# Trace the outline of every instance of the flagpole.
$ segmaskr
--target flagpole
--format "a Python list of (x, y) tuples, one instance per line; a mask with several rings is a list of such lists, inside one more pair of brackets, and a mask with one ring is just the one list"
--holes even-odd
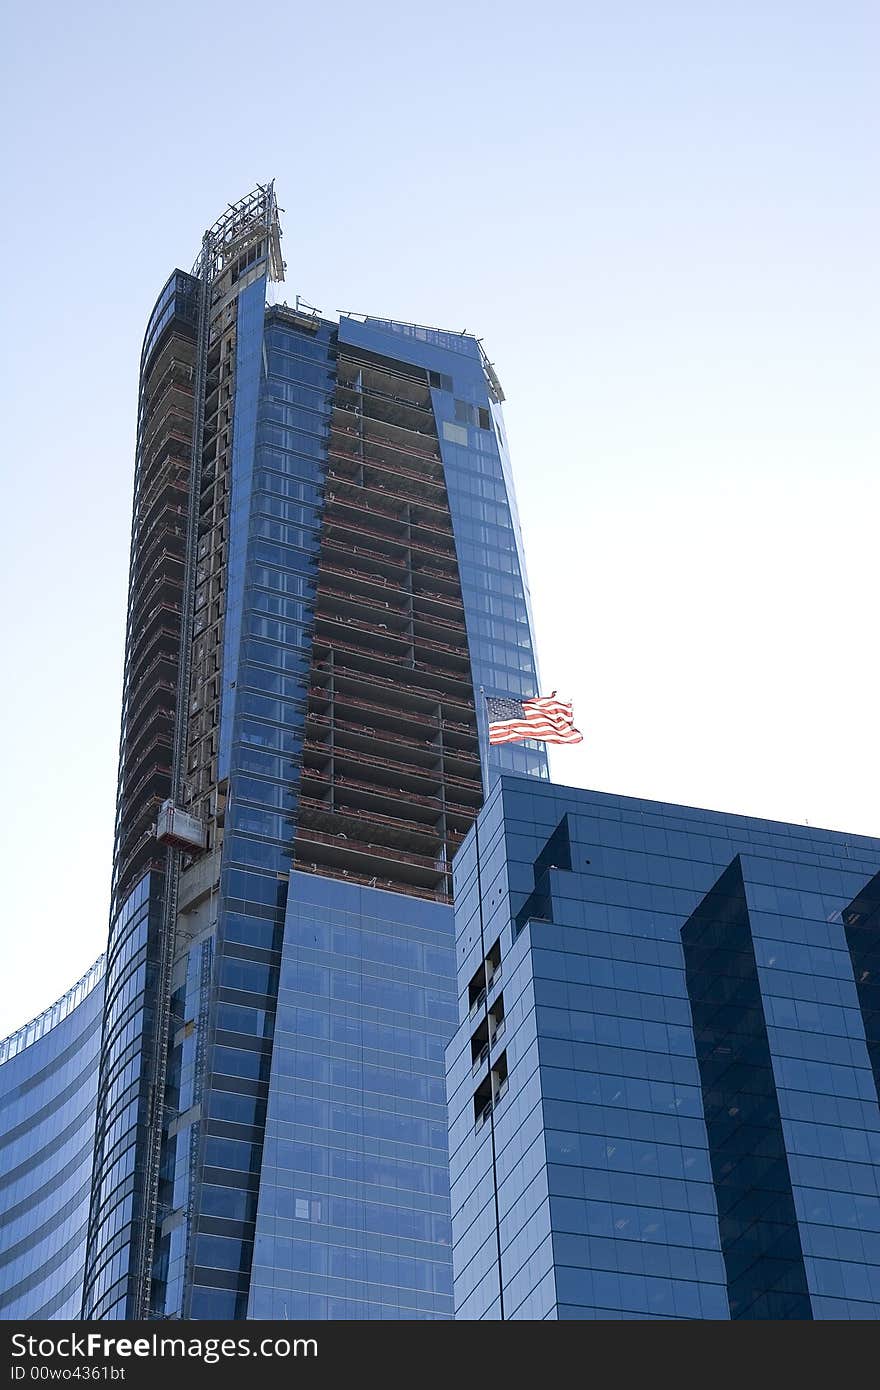
[(480, 699), (477, 720), (481, 770), (484, 803), (488, 799), (489, 789), (489, 753), (488, 730), (488, 714), (484, 688), (481, 684), (479, 691)]

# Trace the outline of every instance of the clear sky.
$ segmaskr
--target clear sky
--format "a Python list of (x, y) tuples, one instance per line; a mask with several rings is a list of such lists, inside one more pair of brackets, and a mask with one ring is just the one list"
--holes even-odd
[(397, 0), (322, 5), (151, 0), (149, 5), (12, 1), (4, 29), (5, 178), (2, 544), (2, 1036), (67, 988), (105, 946), (117, 756), (138, 359), (145, 319), (170, 270), (192, 265), (204, 227), (256, 182), (275, 177), (282, 208), (288, 297), (481, 334), (508, 396), (506, 415), (526, 541), (544, 686), (572, 695), (586, 744), (554, 757), (554, 777), (573, 784), (880, 835), (877, 744), (878, 290), (878, 5), (872, 0), (597, 0), (419, 5)]

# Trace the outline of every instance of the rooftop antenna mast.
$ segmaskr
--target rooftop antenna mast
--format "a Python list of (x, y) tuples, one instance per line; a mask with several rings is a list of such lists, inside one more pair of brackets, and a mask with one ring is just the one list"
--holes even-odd
[(305, 312), (317, 317), (322, 311), (309, 303), (301, 296), (297, 294), (295, 300), (295, 308), (296, 312)]

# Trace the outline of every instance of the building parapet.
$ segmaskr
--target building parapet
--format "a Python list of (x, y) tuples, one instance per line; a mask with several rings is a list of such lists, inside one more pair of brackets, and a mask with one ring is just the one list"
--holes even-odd
[(76, 983), (42, 1012), (0, 1041), (0, 1065), (8, 1061), (44, 1036), (65, 1019), (79, 1006), (104, 977), (106, 957), (103, 953)]

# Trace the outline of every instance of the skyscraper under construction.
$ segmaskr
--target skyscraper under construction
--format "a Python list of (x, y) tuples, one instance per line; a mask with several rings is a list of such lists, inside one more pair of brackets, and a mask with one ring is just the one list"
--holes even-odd
[[(141, 367), (112, 912), (107, 953), (43, 1013), (0, 1042), (0, 1318), (451, 1318), (453, 1243), (459, 1319), (876, 1319), (880, 1312), (880, 841), (866, 837), (550, 785), (541, 744), (489, 742), (485, 693), (493, 713), (492, 739), (528, 732), (537, 684), (527, 591), (494, 370), (474, 337), (388, 320), (266, 303), (283, 270), (278, 212), (271, 184), (230, 207), (206, 234), (194, 271), (172, 273), (147, 324)], [(449, 1145), (443, 1071), (448, 1044)]]
[(452, 1316), (443, 1048), (456, 1023), (450, 864), (496, 770), (547, 777), (542, 746), (485, 749), (482, 691), (527, 697), (537, 690), (528, 593), (495, 372), (474, 336), (346, 313), (334, 322), (303, 306), (267, 305), (268, 283), (283, 280), (279, 213), (271, 183), (232, 205), (206, 233), (193, 271), (172, 273), (149, 319), (142, 350), (113, 887), (83, 1308), (85, 1318), (431, 1318)]

